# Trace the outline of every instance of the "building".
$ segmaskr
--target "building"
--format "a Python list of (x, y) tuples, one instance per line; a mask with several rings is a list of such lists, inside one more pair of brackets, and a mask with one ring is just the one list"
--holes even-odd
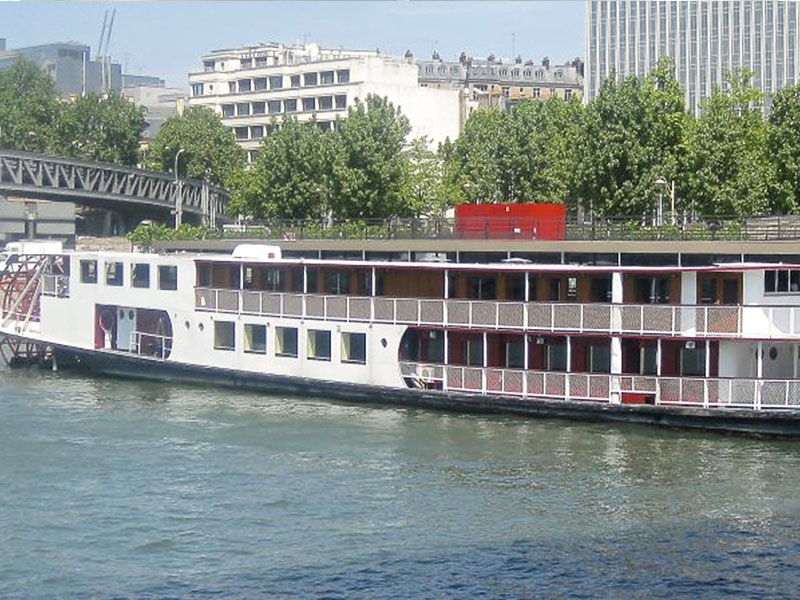
[(679, 0), (642, 1), (620, 0), (589, 0), (587, 4), (587, 49), (586, 72), (588, 101), (595, 97), (603, 80), (615, 73), (621, 77), (634, 74), (641, 77), (648, 73), (662, 57), (669, 56), (675, 60), (677, 78), (686, 92), (687, 108), (697, 115), (714, 87), (723, 84), (728, 73), (742, 66), (754, 73), (754, 84), (765, 92), (767, 108), (770, 103), (770, 96), (782, 88), (799, 82), (800, 52), (799, 2), (792, 0)]
[(142, 135), (142, 140), (145, 145), (154, 138), (160, 128), (166, 120), (175, 115), (183, 112), (186, 100), (186, 95), (183, 89), (166, 87), (164, 80), (156, 77), (123, 75), (123, 82), (129, 84), (122, 87), (122, 95), (133, 102), (136, 106), (143, 107), (146, 113), (147, 128)]
[(410, 61), (385, 56), (376, 51), (356, 51), (337, 49), (324, 49), (315, 44), (292, 46), (272, 42), (237, 49), (217, 50), (203, 57), (203, 71), (189, 73), (191, 92), (189, 105), (211, 107), (221, 115), (224, 125), (231, 128), (251, 161), (264, 136), (286, 116), (292, 116), (301, 121), (315, 120), (324, 131), (335, 127), (336, 118), (344, 117), (357, 100), (373, 94), (388, 98), (408, 118), (412, 128), (411, 137), (427, 136), (434, 144), (459, 135), (461, 122), (460, 95), (456, 90), (423, 88), (419, 85), (417, 66)]
[(101, 93), (108, 90), (122, 90), (122, 74), (121, 65), (106, 58), (99, 60), (92, 60), (90, 46), (74, 42), (56, 43), (6, 50), (6, 40), (0, 37), (0, 70), (8, 69), (19, 60), (26, 60), (38, 65), (53, 78), (56, 92), (63, 98), (77, 97), (87, 93)]
[(579, 58), (563, 65), (552, 65), (547, 57), (539, 64), (518, 57), (514, 60), (498, 59), (492, 54), (484, 60), (471, 58), (463, 52), (458, 61), (445, 61), (435, 52), (430, 60), (418, 62), (420, 85), (435, 88), (464, 90), (471, 101), (483, 106), (503, 108), (525, 99), (545, 99), (555, 96), (568, 100), (573, 97), (581, 97), (583, 92), (583, 63)]

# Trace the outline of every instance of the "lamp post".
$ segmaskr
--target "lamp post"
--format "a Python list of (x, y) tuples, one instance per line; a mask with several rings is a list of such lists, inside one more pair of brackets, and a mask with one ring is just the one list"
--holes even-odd
[[(676, 225), (676, 204), (675, 181), (661, 177), (655, 181), (656, 185), (662, 186), (666, 189), (670, 196), (671, 224)], [(663, 207), (660, 208), (661, 216), (661, 220), (663, 225)]]
[(175, 186), (175, 196), (176, 194), (175, 203), (175, 229), (178, 229), (182, 223), (182, 194), (181, 183), (178, 172), (179, 160), (180, 155), (186, 150), (184, 148), (180, 148), (175, 155), (174, 164)]

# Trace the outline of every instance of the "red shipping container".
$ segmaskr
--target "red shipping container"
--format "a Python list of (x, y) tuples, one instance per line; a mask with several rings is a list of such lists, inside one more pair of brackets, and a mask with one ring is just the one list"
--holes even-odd
[(541, 203), (539, 204), (481, 204), (459, 205), (455, 207), (455, 229), (457, 237), (464, 239), (517, 239), (540, 240), (563, 240), (566, 236), (566, 205), (562, 204)]

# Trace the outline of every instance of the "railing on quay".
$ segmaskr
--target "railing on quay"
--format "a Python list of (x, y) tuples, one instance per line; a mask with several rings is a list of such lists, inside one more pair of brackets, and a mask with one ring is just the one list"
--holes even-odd
[(675, 224), (654, 224), (652, 219), (624, 217), (597, 217), (591, 220), (563, 219), (556, 217), (521, 217), (413, 218), (371, 219), (337, 222), (325, 222), (302, 220), (251, 221), (226, 225), (218, 232), (222, 237), (236, 239), (263, 239), (291, 241), (329, 239), (398, 240), (463, 239), (559, 240), (660, 241), (685, 240), (689, 241), (791, 240), (800, 239), (800, 216), (787, 215), (749, 218), (729, 217), (699, 217), (693, 220), (681, 220)]
[(658, 377), (622, 374), (569, 373), (402, 362), (400, 366), (401, 376), (417, 387), (469, 393), (563, 400), (588, 401), (610, 403), (613, 395), (637, 394), (647, 397), (652, 404), (658, 406), (683, 406), (701, 408), (735, 408), (759, 410), (800, 408), (800, 380), (778, 380), (735, 378)]
[(196, 288), (195, 307), (200, 310), (228, 313), (352, 322), (370, 322), (401, 325), (508, 331), (518, 330), (534, 333), (565, 334), (570, 333), (701, 338), (760, 339), (800, 339), (800, 306), (754, 306), (599, 304), (534, 302), (506, 302), (297, 294), (205, 288)]

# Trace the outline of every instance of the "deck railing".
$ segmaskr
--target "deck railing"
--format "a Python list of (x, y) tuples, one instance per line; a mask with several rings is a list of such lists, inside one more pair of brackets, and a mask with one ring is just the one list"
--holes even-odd
[(345, 296), (280, 293), (203, 288), (197, 288), (195, 307), (200, 310), (228, 313), (352, 322), (372, 322), (414, 326), (447, 327), (454, 328), (560, 334), (570, 333), (701, 338), (760, 339), (800, 339), (800, 306), (755, 306), (599, 304), (533, 302), (506, 302)]
[(65, 275), (49, 274), (44, 274), (42, 277), (43, 284), (42, 291), (42, 295), (47, 296), (63, 298), (69, 298), (69, 277)]
[(172, 337), (150, 333), (135, 331), (131, 333), (130, 352), (134, 354), (164, 360), (170, 356), (172, 349)]
[(447, 391), (561, 400), (611, 402), (612, 395), (638, 394), (644, 396), (656, 406), (682, 406), (706, 408), (740, 408), (756, 410), (783, 409), (800, 409), (800, 380), (777, 380), (730, 378), (657, 377), (651, 376), (553, 372), (401, 362), (400, 373), (412, 386)]

